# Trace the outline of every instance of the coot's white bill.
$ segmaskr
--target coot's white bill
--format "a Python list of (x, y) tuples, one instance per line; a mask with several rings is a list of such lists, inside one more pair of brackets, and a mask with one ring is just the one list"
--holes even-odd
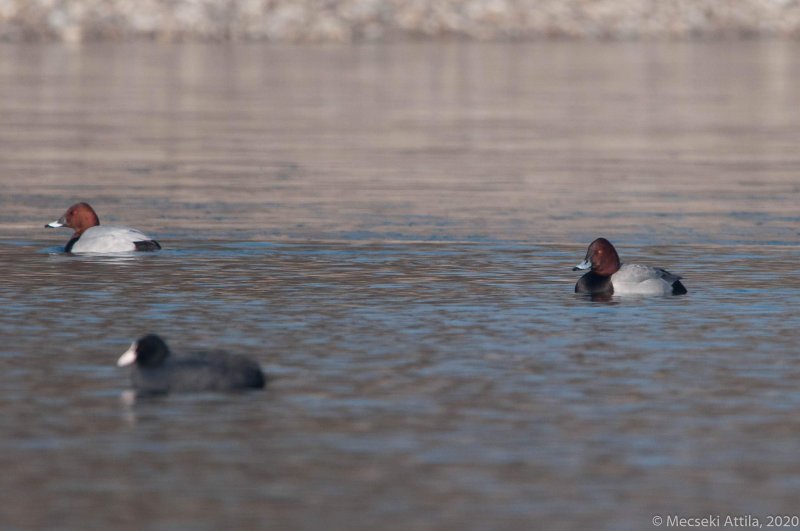
[(122, 354), (118, 360), (117, 365), (121, 367), (129, 365), (135, 362), (137, 356), (136, 352), (137, 342), (134, 341), (131, 345), (129, 349)]

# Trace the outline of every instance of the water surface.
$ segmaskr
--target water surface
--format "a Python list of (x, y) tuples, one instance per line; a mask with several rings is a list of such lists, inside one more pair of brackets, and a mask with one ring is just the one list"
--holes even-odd
[[(759, 517), (796, 511), (800, 488), (796, 451), (800, 409), (797, 300), (799, 135), (797, 42), (634, 43), (436, 44), (342, 47), (91, 45), (78, 48), (10, 44), (0, 48), (0, 372), (0, 526), (4, 529), (212, 529), (225, 528), (442, 529), (648, 529), (654, 515), (752, 514)], [(125, 401), (128, 374), (114, 363), (133, 339), (149, 331), (161, 333), (176, 349), (222, 346), (256, 358), (273, 378), (265, 392)], [(614, 241), (624, 261), (657, 264), (683, 276), (688, 296), (591, 300), (572, 292), (587, 243), (600, 234)], [(69, 232), (42, 229), (76, 199), (93, 202), (102, 221), (135, 225), (163, 242), (161, 253), (110, 256), (71, 256), (58, 252)]]

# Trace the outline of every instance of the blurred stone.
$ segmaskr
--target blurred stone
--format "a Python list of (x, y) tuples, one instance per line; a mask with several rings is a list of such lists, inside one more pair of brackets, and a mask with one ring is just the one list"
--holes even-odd
[(153, 38), (161, 40), (199, 39), (204, 40), (265, 40), (295, 42), (382, 40), (425, 37), (461, 37), (487, 39), (567, 37), (576, 38), (672, 38), (734, 36), (800, 36), (800, 0), (362, 0), (0, 0), (0, 40), (65, 40)]

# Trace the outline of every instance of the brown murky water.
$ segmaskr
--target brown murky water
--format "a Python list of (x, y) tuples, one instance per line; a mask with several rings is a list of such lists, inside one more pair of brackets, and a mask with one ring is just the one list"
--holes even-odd
[[(766, 528), (769, 514), (795, 514), (800, 500), (798, 354), (800, 135), (798, 42), (419, 44), (341, 47), (98, 45), (79, 47), (15, 45), (0, 46), (0, 348), (0, 526), (4, 529), (265, 529), (649, 529), (654, 515), (755, 515)], [(219, 345), (255, 357), (274, 378), (266, 392), (227, 396), (179, 396), (124, 402), (127, 374), (113, 364), (132, 339), (147, 331), (161, 332), (176, 349)], [(625, 260), (661, 265), (685, 277), (689, 295), (675, 298), (616, 298), (604, 304), (572, 294), (576, 264), (591, 239), (601, 234), (615, 242)], [(161, 240), (164, 252), (132, 256), (70, 256), (58, 252), (69, 234), (41, 228), (77, 199), (91, 201), (103, 221), (135, 225)]]

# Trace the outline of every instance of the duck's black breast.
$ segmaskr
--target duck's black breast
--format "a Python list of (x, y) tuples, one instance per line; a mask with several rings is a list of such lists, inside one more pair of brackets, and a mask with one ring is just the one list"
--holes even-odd
[(80, 235), (74, 237), (69, 240), (65, 247), (64, 251), (65, 253), (69, 253), (71, 252), (73, 247), (80, 237)]
[(575, 285), (575, 293), (588, 293), (593, 295), (598, 294), (613, 294), (613, 287), (610, 276), (602, 276), (590, 271), (582, 276)]

